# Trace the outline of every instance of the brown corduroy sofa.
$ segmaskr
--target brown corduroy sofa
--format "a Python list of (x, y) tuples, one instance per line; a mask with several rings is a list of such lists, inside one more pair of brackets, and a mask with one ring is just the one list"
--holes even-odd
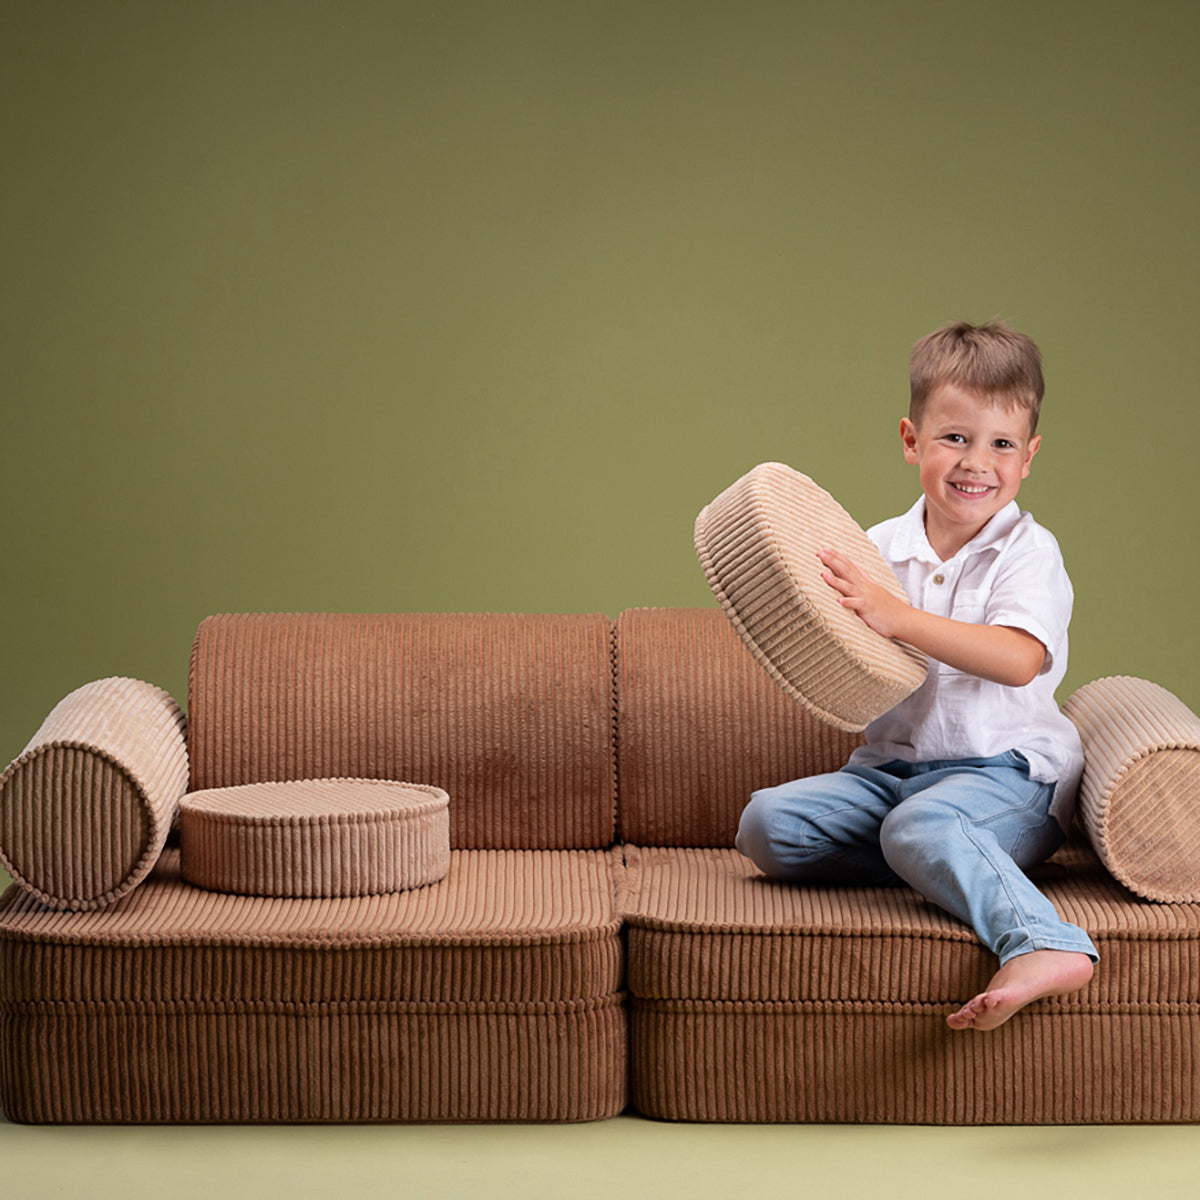
[[(155, 817), (137, 826), (154, 851), (124, 854), (139, 867), (93, 901), (17, 883), (0, 900), (0, 1104), (10, 1120), (36, 1122), (580, 1121), (634, 1111), (673, 1120), (948, 1123), (1186, 1122), (1200, 1116), (1200, 896), (1171, 900), (1200, 852), (1180, 819), (1155, 901), (1138, 894), (1160, 811), (1196, 803), (1197, 718), (1150, 683), (1098, 680), (1067, 702), (1089, 751), (1083, 808), (1096, 848), (1082, 834), (1039, 874), (1056, 905), (1091, 932), (1104, 959), (1085, 992), (1034, 1004), (992, 1034), (953, 1033), (944, 1015), (987, 982), (994, 965), (971, 932), (906, 889), (790, 888), (767, 882), (731, 848), (740, 810), (754, 788), (842, 765), (857, 738), (813, 719), (768, 677), (718, 609), (634, 609), (619, 616), (413, 615), (250, 615), (210, 617), (199, 628), (190, 665), (186, 788), (193, 792), (291, 779), (401, 780), (443, 789), (450, 796), (450, 867), (435, 883), (381, 894), (300, 897), (211, 891), (183, 879), (187, 843), (157, 851)], [(96, 718), (83, 750), (57, 728), (7, 772), (0, 790), (0, 833), (7, 848), (66, 837), (37, 816), (88, 803), (101, 822), (121, 754), (99, 745), (120, 723)], [(96, 830), (56, 848), (60, 859), (116, 852)]]

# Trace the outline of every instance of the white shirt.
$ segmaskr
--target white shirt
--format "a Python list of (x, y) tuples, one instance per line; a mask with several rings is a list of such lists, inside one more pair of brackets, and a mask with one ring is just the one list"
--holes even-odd
[(873, 527), (867, 532), (896, 573), (913, 606), (960, 621), (1019, 628), (1039, 639), (1047, 650), (1039, 676), (1023, 687), (1010, 687), (970, 675), (931, 659), (926, 680), (917, 691), (867, 727), (866, 745), (855, 752), (850, 761), (871, 766), (894, 760), (917, 762), (996, 756), (1013, 749), (1028, 759), (1033, 780), (1057, 783), (1051, 811), (1065, 829), (1069, 825), (1084, 758), (1076, 726), (1061, 713), (1053, 694), (1066, 673), (1068, 646), (1067, 630), (1073, 606), (1073, 590), (1054, 536), (1011, 502), (997, 513), (974, 539), (943, 563), (927, 541), (924, 496), (906, 513)]

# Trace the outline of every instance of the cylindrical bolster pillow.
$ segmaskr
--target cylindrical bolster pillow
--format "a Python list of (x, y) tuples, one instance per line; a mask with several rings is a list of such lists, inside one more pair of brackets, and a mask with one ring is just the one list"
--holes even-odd
[(437, 787), (379, 780), (317, 779), (291, 782), (265, 782), (190, 793), (180, 805), (181, 870), (185, 880), (205, 889), (244, 895), (282, 897), (352, 897), (396, 892), (436, 882), (447, 874), (450, 858), (448, 793)]
[(873, 542), (841, 506), (809, 478), (778, 462), (757, 465), (703, 509), (695, 522), (695, 545), (710, 585), (741, 637), (779, 685), (819, 718), (844, 730), (858, 731), (917, 689), (927, 676), (927, 659), (916, 650), (876, 634), (854, 613), (840, 605), (838, 594), (823, 581), (817, 552), (828, 545), (844, 554), (872, 579), (903, 599), (903, 588)]
[(1157, 684), (1131, 677), (1108, 677), (1081, 687), (1062, 707), (1079, 729), (1086, 753), (1077, 812), (1095, 850), (1113, 876), (1137, 894), (1152, 900), (1170, 902), (1200, 902), (1200, 718), (1175, 696)]
[(59, 909), (84, 910), (100, 908), (127, 893), (147, 875), (159, 857), (188, 780), (185, 718), (179, 706), (165, 691), (138, 680), (114, 677), (90, 683), (69, 694), (54, 708), (20, 756), (0, 775), (0, 858), (17, 883), (48, 906)]

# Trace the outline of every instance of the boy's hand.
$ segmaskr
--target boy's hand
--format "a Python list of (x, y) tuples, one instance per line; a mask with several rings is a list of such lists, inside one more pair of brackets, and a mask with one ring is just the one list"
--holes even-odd
[(857, 614), (871, 629), (885, 637), (897, 637), (907, 611), (911, 606), (871, 580), (851, 561), (832, 549), (826, 548), (818, 552), (818, 557), (826, 569), (821, 577), (831, 588), (840, 593), (840, 603)]
[(895, 638), (956, 669), (1007, 686), (1019, 687), (1028, 684), (1042, 669), (1046, 659), (1046, 648), (1036, 636), (1020, 628), (964, 622), (931, 614), (913, 606), (869, 579), (853, 562), (828, 547), (817, 554), (824, 567), (822, 580), (840, 594), (840, 603), (853, 611), (873, 630), (884, 637)]

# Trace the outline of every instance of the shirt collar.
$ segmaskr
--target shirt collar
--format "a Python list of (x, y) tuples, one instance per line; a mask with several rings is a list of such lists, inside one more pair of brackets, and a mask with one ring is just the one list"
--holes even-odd
[[(892, 554), (896, 561), (915, 560), (938, 566), (942, 561), (930, 544), (925, 532), (925, 511), (926, 499), (923, 494), (900, 519), (899, 534), (892, 546)], [(955, 555), (955, 559), (989, 549), (1006, 538), (1020, 518), (1021, 514), (1015, 500), (1009, 502), (993, 516), (980, 532)]]

